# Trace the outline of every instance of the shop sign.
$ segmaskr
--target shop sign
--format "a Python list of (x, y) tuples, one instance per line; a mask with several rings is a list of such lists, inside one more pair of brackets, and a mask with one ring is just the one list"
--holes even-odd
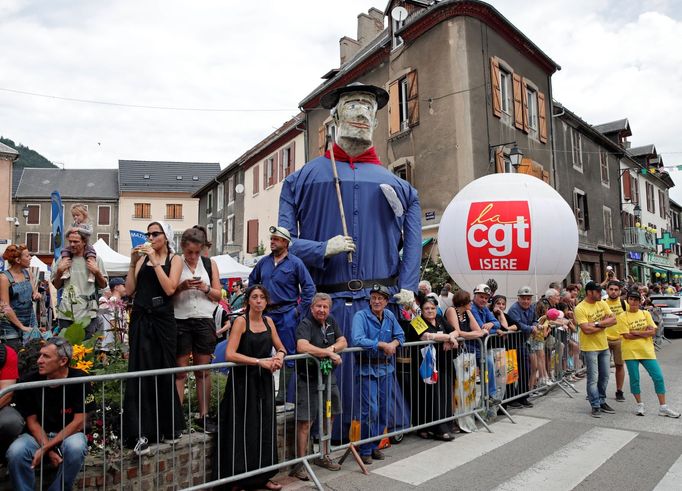
[(647, 253), (647, 260), (650, 264), (673, 267), (672, 261), (671, 261), (669, 257), (652, 253)]

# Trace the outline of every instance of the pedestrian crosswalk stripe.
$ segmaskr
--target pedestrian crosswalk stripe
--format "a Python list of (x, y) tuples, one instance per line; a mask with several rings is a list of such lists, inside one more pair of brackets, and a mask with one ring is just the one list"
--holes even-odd
[(541, 490), (550, 489), (554, 491), (571, 490), (596, 470), (618, 451), (636, 437), (638, 433), (614, 429), (594, 427), (579, 437), (496, 488), (495, 491), (530, 490)]
[[(545, 419), (514, 415), (515, 425), (507, 420), (492, 425), (493, 433), (482, 430), (457, 439), (453, 442), (444, 443), (407, 458), (403, 459), (382, 467), (372, 472), (393, 479), (412, 485), (419, 485), (472, 461), (487, 453), (520, 437), (550, 422)], [(428, 467), (424, 466), (424, 462), (429, 462)]]
[(682, 456), (680, 456), (674, 464), (670, 468), (666, 474), (652, 491), (679, 491), (682, 481)]

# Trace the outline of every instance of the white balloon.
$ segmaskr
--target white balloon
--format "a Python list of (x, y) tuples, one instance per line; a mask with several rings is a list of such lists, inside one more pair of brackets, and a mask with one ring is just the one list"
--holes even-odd
[(528, 285), (537, 296), (542, 295), (552, 281), (563, 281), (573, 267), (578, 249), (578, 228), (572, 209), (556, 190), (538, 178), (524, 174), (491, 174), (478, 179), (465, 186), (453, 199), (445, 210), (440, 223), (438, 238), (439, 250), (444, 266), (455, 282), (462, 288), (472, 293), (475, 286), (492, 278), (496, 280), (499, 293), (516, 299), (518, 288)]

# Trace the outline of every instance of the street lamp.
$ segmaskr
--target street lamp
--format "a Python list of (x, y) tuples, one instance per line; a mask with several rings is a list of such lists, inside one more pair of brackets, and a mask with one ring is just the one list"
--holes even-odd
[(493, 164), (495, 160), (494, 157), (494, 149), (498, 147), (503, 147), (503, 152), (505, 147), (509, 145), (514, 145), (511, 149), (508, 154), (504, 152), (504, 157), (505, 163), (510, 163), (515, 172), (517, 172), (521, 164), (524, 153), (518, 148), (516, 141), (513, 141), (504, 143), (493, 145), (489, 145), (489, 151), (490, 163)]
[(642, 214), (642, 212), (641, 207), (637, 204), (636, 204), (633, 210), (633, 213), (636, 219), (640, 219)]
[(27, 218), (29, 215), (30, 211), (27, 204), (22, 209), (22, 214), (24, 218)]

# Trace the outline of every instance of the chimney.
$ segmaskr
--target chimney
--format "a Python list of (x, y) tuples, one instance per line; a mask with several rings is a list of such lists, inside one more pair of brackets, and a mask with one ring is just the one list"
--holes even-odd
[(340, 39), (340, 64), (343, 65), (349, 61), (357, 52), (366, 46), (378, 36), (383, 30), (384, 16), (383, 12), (375, 8), (370, 8), (368, 13), (362, 13), (358, 15), (357, 32), (357, 40), (346, 36)]
[(339, 40), (340, 48), (340, 65), (342, 66), (346, 63), (359, 51), (360, 47), (360, 43), (354, 39), (347, 36), (345, 36)]

